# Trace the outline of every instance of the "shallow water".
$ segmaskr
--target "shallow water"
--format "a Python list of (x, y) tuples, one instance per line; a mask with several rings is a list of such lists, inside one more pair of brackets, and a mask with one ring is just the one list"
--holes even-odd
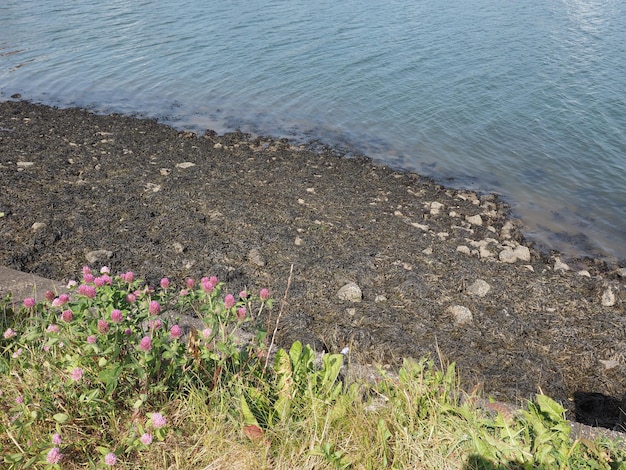
[(420, 171), (449, 184), (502, 193), (526, 224), (529, 236), (543, 244), (575, 255), (600, 253), (626, 259), (626, 35), (626, 5), (618, 0), (582, 0), (499, 2), (494, 0), (355, 2), (264, 0), (258, 2), (132, 1), (94, 2), (6, 0), (0, 6), (0, 100), (19, 92), (23, 98), (54, 105), (87, 107), (102, 112), (123, 112), (155, 117), (178, 127), (199, 130), (211, 128), (221, 132), (235, 129), (302, 140), (319, 139), (325, 143), (370, 156), (396, 167)]

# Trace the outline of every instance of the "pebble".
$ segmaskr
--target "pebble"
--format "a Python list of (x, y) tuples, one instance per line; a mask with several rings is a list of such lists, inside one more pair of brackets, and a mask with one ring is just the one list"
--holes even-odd
[(602, 305), (606, 307), (611, 307), (615, 305), (616, 301), (616, 297), (611, 287), (608, 287), (603, 294), (601, 300)]
[(555, 259), (554, 270), (557, 271), (569, 271), (570, 269), (569, 265), (568, 265), (560, 260), (561, 259), (557, 258)]
[(438, 215), (444, 206), (442, 203), (435, 201), (436, 202), (431, 202), (430, 207), (430, 214), (433, 215)]
[(514, 248), (506, 248), (499, 253), (499, 257), (500, 261), (508, 263), (514, 263), (518, 261), (530, 261), (531, 257), (528, 247), (522, 246), (518, 246)]
[(46, 224), (41, 222), (35, 222), (31, 227), (32, 231), (35, 232), (42, 229), (46, 227)]
[(473, 318), (471, 311), (467, 307), (456, 305), (448, 308), (449, 313), (451, 313), (454, 319), (455, 326), (460, 326), (465, 325), (471, 322)]
[(191, 162), (183, 162), (176, 164), (176, 168), (183, 169), (189, 168), (195, 166), (195, 163)]
[(249, 262), (259, 267), (263, 267), (266, 263), (265, 260), (258, 249), (255, 248), (250, 250), (247, 257), (248, 257)]
[(379, 303), (387, 301), (387, 297), (385, 295), (379, 294), (378, 296), (377, 294), (374, 300), (376, 303)]
[(514, 225), (511, 221), (507, 221), (503, 226), (499, 236), (503, 239), (510, 239), (511, 237), (511, 233), (514, 229)]
[(300, 237), (296, 237), (294, 241), (294, 244), (297, 246), (302, 246), (304, 244), (304, 240)]
[(17, 161), (19, 162), (16, 162), (18, 169), (22, 169), (27, 168), (34, 166), (34, 162), (21, 161)]
[(102, 249), (98, 249), (100, 250), (95, 250), (91, 251), (86, 254), (86, 258), (89, 264), (93, 265), (99, 262), (103, 262), (108, 259), (110, 259), (113, 255), (113, 251)]
[(603, 365), (606, 370), (609, 370), (617, 367), (621, 364), (617, 361), (613, 360), (599, 360), (599, 362)]
[(362, 299), (362, 292), (359, 286), (355, 282), (351, 282), (338, 289), (337, 296), (342, 300), (347, 300), (353, 302), (360, 302)]
[(470, 295), (474, 295), (480, 297), (484, 297), (491, 290), (491, 286), (485, 281), (481, 279), (478, 279), (468, 287), (467, 291)]
[(185, 248), (182, 244), (178, 242), (174, 242), (172, 245), (173, 248), (176, 253), (183, 253)]
[(481, 226), (483, 225), (482, 217), (478, 214), (478, 215), (471, 216), (467, 216), (465, 217), (466, 221), (474, 225)]
[(464, 245), (459, 245), (461, 246), (457, 246), (456, 251), (470, 256), (471, 252), (470, 248)]

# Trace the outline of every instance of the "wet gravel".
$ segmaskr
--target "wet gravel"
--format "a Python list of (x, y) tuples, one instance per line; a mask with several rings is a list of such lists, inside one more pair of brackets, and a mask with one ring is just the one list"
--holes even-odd
[[(519, 230), (520, 222), (509, 217), (507, 206), (494, 196), (450, 189), (418, 175), (396, 171), (363, 158), (346, 158), (327, 148), (306, 146), (238, 133), (222, 135), (181, 132), (154, 121), (116, 115), (102, 116), (78, 109), (57, 109), (21, 101), (0, 102), (0, 265), (63, 281), (76, 277), (90, 256), (92, 266), (109, 265), (113, 272), (132, 270), (154, 285), (165, 275), (182, 286), (185, 279), (217, 274), (231, 292), (269, 287), (275, 298), (282, 299), (292, 264), (294, 273), (279, 333), (282, 344), (298, 339), (334, 353), (349, 346), (353, 360), (396, 366), (406, 357), (432, 356), (438, 361), (456, 362), (466, 388), (479, 384), (496, 399), (513, 402), (543, 391), (573, 409), (573, 399), (593, 391), (620, 400), (626, 388), (626, 269), (597, 260), (567, 260), (526, 243)], [(353, 281), (362, 293), (356, 301), (338, 298), (338, 290)]]

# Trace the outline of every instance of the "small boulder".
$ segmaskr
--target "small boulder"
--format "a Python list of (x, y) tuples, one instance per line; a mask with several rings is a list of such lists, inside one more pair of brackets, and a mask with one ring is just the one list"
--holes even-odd
[(448, 307), (448, 311), (453, 317), (455, 327), (456, 326), (461, 326), (472, 322), (473, 316), (470, 310), (466, 307), (458, 305)]
[(482, 226), (483, 225), (483, 221), (481, 216), (478, 213), (477, 215), (471, 216), (466, 216), (465, 218), (468, 223), (478, 226)]
[(487, 282), (481, 279), (478, 279), (467, 288), (467, 292), (471, 295), (480, 297), (484, 297), (490, 291), (491, 287)]
[(100, 249), (98, 250), (94, 250), (89, 252), (85, 255), (87, 260), (89, 264), (93, 265), (104, 262), (109, 259), (113, 256), (113, 252), (109, 250)]
[(616, 301), (616, 297), (611, 287), (608, 287), (603, 294), (601, 300), (602, 305), (606, 307), (611, 307), (615, 305)]
[(353, 302), (360, 302), (362, 299), (362, 292), (359, 286), (355, 282), (350, 282), (339, 289), (337, 295), (341, 300), (345, 300)]

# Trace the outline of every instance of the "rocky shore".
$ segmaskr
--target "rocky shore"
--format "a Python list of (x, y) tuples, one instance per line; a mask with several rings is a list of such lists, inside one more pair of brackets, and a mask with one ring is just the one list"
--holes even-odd
[(0, 265), (62, 281), (76, 277), (84, 264), (110, 266), (113, 272), (131, 270), (155, 285), (164, 274), (182, 284), (187, 277), (220, 276), (231, 292), (269, 287), (276, 299), (284, 296), (291, 265), (294, 273), (280, 330), (282, 344), (299, 339), (335, 353), (349, 346), (352, 359), (393, 367), (405, 357), (428, 356), (457, 364), (465, 387), (482, 386), (487, 394), (510, 403), (542, 391), (572, 409), (593, 414), (601, 405), (609, 427), (619, 420), (620, 399), (626, 390), (626, 268), (592, 260), (565, 260), (556, 253), (542, 253), (525, 241), (516, 222), (496, 196), (449, 189), (419, 175), (395, 171), (362, 158), (344, 158), (329, 149), (315, 149), (239, 133), (198, 135), (169, 128), (154, 121), (122, 116), (99, 116), (80, 109), (58, 109), (18, 101), (0, 102)]

